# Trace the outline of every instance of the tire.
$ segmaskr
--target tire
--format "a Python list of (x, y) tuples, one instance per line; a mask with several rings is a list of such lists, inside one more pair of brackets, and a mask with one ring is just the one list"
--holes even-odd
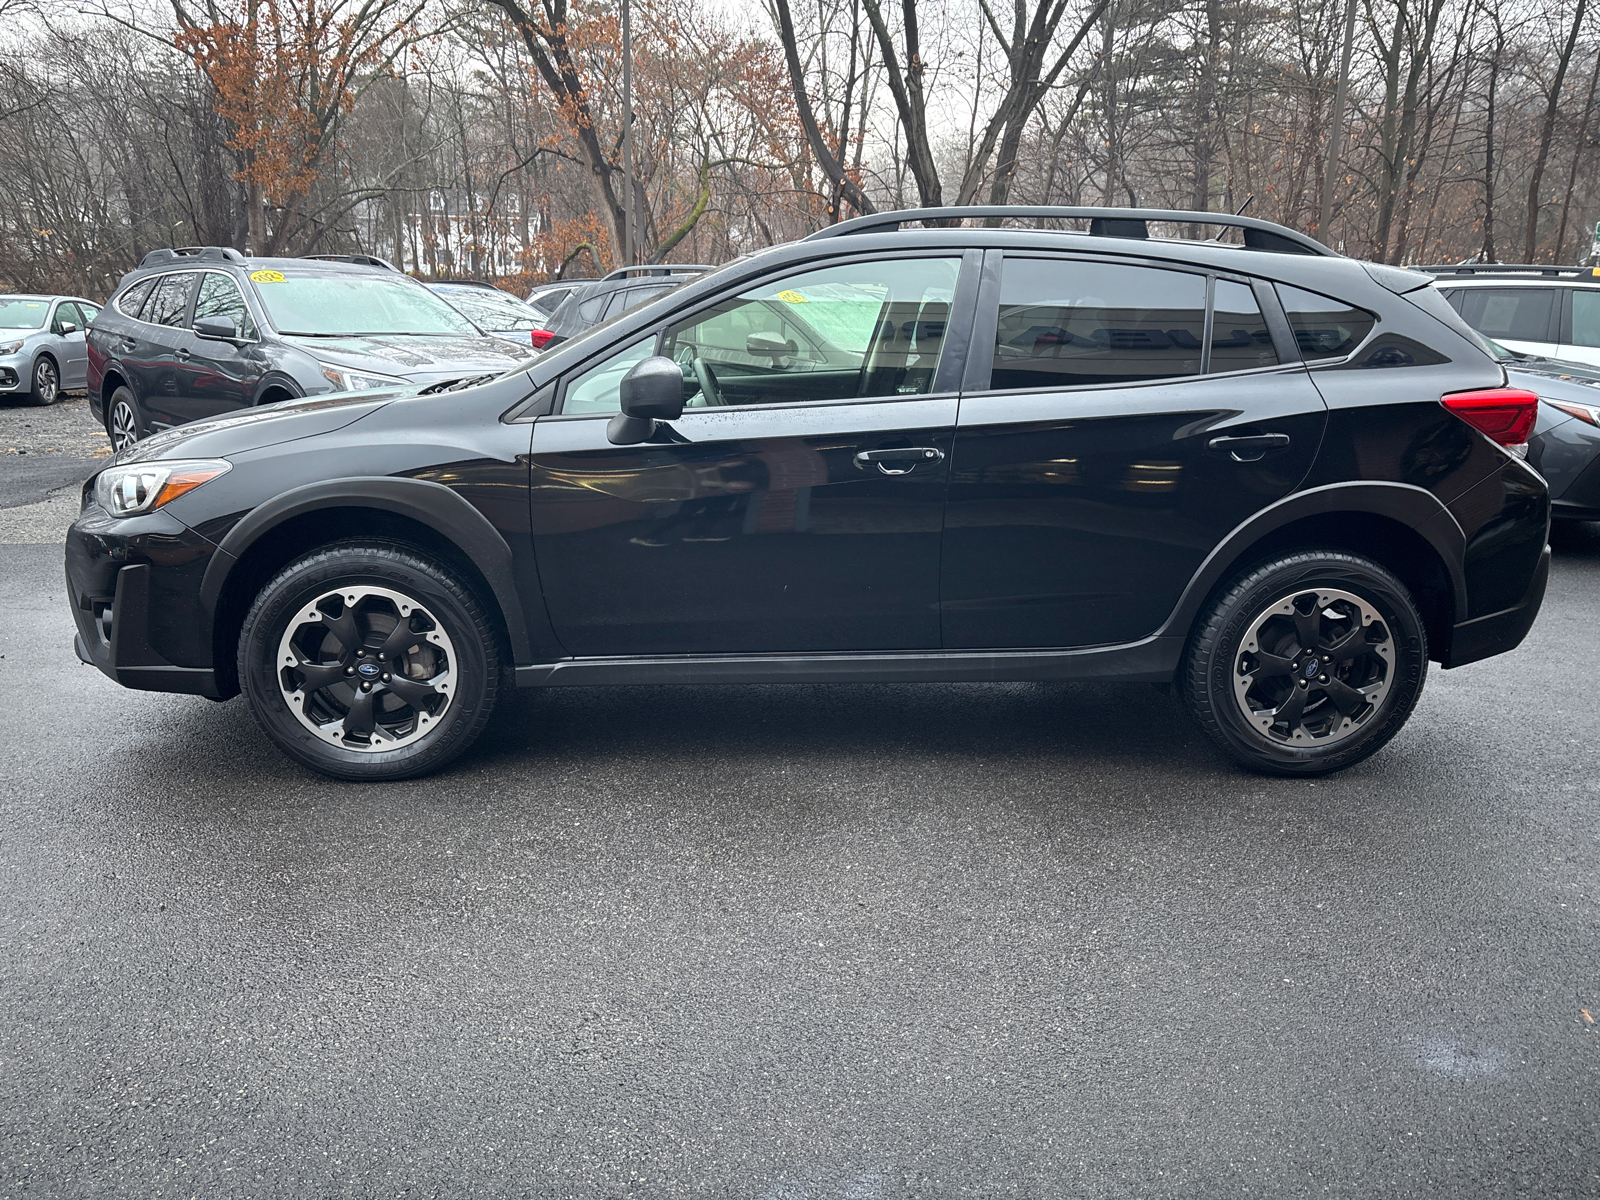
[[(291, 758), (327, 776), (356, 781), (399, 780), (437, 771), (476, 741), (494, 711), (501, 681), (501, 640), (482, 603), (451, 572), (403, 543), (364, 539), (333, 544), (302, 557), (279, 572), (257, 596), (242, 625), (237, 667), (242, 689), (261, 728)], [(402, 650), (408, 670), (390, 672)]]
[(1406, 724), (1425, 683), (1428, 658), (1425, 628), (1412, 596), (1396, 577), (1375, 562), (1337, 551), (1305, 551), (1255, 566), (1226, 585), (1195, 626), (1178, 681), (1185, 703), (1206, 734), (1237, 763), (1260, 773), (1288, 776), (1321, 776), (1360, 762), (1380, 749)]
[(114, 451), (119, 451), (146, 436), (146, 428), (140, 404), (131, 389), (126, 386), (120, 386), (114, 390), (105, 410), (105, 426)]
[(34, 405), (43, 406), (52, 405), (61, 395), (61, 384), (59, 366), (48, 354), (41, 354), (35, 361), (31, 377), (31, 387), (29, 398)]

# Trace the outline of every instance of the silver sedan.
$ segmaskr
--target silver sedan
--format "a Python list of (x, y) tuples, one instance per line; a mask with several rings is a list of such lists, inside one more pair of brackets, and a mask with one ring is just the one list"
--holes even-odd
[(42, 295), (0, 295), (0, 396), (22, 393), (38, 405), (52, 404), (64, 390), (84, 389), (87, 381), (86, 330), (99, 311), (99, 305), (78, 297)]

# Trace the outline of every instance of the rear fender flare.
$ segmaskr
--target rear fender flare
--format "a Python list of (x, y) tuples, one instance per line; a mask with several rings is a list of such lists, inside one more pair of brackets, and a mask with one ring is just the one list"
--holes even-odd
[(1296, 493), (1257, 513), (1230, 532), (1207, 557), (1185, 589), (1174, 610), (1157, 635), (1186, 637), (1202, 606), (1213, 590), (1248, 558), (1252, 547), (1277, 530), (1308, 517), (1343, 514), (1364, 514), (1389, 518), (1409, 528), (1435, 549), (1450, 579), (1455, 622), (1467, 619), (1467, 589), (1462, 567), (1467, 539), (1453, 515), (1429, 490), (1401, 483), (1351, 482), (1321, 486)]
[(522, 607), (517, 593), (511, 551), (500, 532), (475, 508), (452, 489), (431, 481), (394, 477), (353, 477), (316, 482), (285, 492), (253, 510), (230, 530), (220, 543), (221, 554), (214, 555), (202, 581), (201, 597), (205, 612), (215, 613), (229, 575), (260, 538), (290, 519), (320, 510), (354, 507), (376, 509), (409, 518), (435, 531), (459, 549), (483, 575), (499, 608), (516, 662), (529, 662), (533, 658)]

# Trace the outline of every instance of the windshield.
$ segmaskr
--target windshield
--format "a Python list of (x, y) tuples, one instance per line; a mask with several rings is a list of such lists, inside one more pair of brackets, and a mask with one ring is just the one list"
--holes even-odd
[(523, 331), (541, 328), (542, 315), (528, 305), (498, 290), (458, 288), (450, 288), (439, 293), (453, 306), (470, 318), (482, 329), (494, 331)]
[(274, 325), (281, 334), (306, 336), (425, 335), (477, 336), (478, 329), (441, 298), (408, 278), (377, 273), (328, 275), (275, 270), (255, 270), (250, 276)]
[(48, 300), (29, 299), (16, 297), (0, 297), (0, 328), (9, 329), (30, 329), (42, 327), (49, 310)]

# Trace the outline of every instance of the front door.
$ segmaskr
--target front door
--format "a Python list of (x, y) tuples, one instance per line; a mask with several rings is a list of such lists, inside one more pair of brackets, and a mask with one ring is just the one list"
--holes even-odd
[(1293, 489), (1310, 469), (1326, 421), (1323, 401), (1293, 352), (1285, 335), (1274, 339), (1261, 307), (1278, 303), (1266, 285), (1139, 265), (1021, 256), (1005, 258), (999, 280), (980, 298), (973, 350), (988, 346), (992, 361), (970, 363), (960, 411), (943, 550), (943, 641), (946, 648), (1036, 648), (1092, 646), (1134, 642), (1158, 629), (1209, 552), (1241, 521)]
[[(191, 421), (225, 414), (250, 405), (256, 388), (268, 369), (259, 348), (257, 326), (234, 279), (221, 271), (205, 272), (194, 303), (186, 347), (189, 356), (181, 362), (179, 395), (172, 404), (184, 421)], [(192, 331), (195, 321), (222, 318), (231, 320), (239, 337), (231, 341), (200, 337)]]
[[(672, 327), (609, 352), (564, 382), (559, 414), (537, 421), (533, 437), (532, 524), (539, 573), (555, 632), (573, 656), (932, 649), (939, 645), (938, 590), (940, 531), (956, 413), (956, 363), (941, 364), (944, 333), (962, 259), (947, 256), (865, 261), (787, 275), (714, 303)], [(690, 397), (684, 416), (651, 443), (616, 447), (606, 437), (621, 379), (635, 363), (657, 352), (680, 362)]]
[[(53, 332), (57, 335), (61, 358), (61, 387), (65, 390), (76, 390), (85, 387), (87, 371), (86, 331), (88, 322), (76, 302), (61, 302), (57, 308), (53, 323)], [(72, 333), (63, 332), (67, 323), (76, 327)]]

